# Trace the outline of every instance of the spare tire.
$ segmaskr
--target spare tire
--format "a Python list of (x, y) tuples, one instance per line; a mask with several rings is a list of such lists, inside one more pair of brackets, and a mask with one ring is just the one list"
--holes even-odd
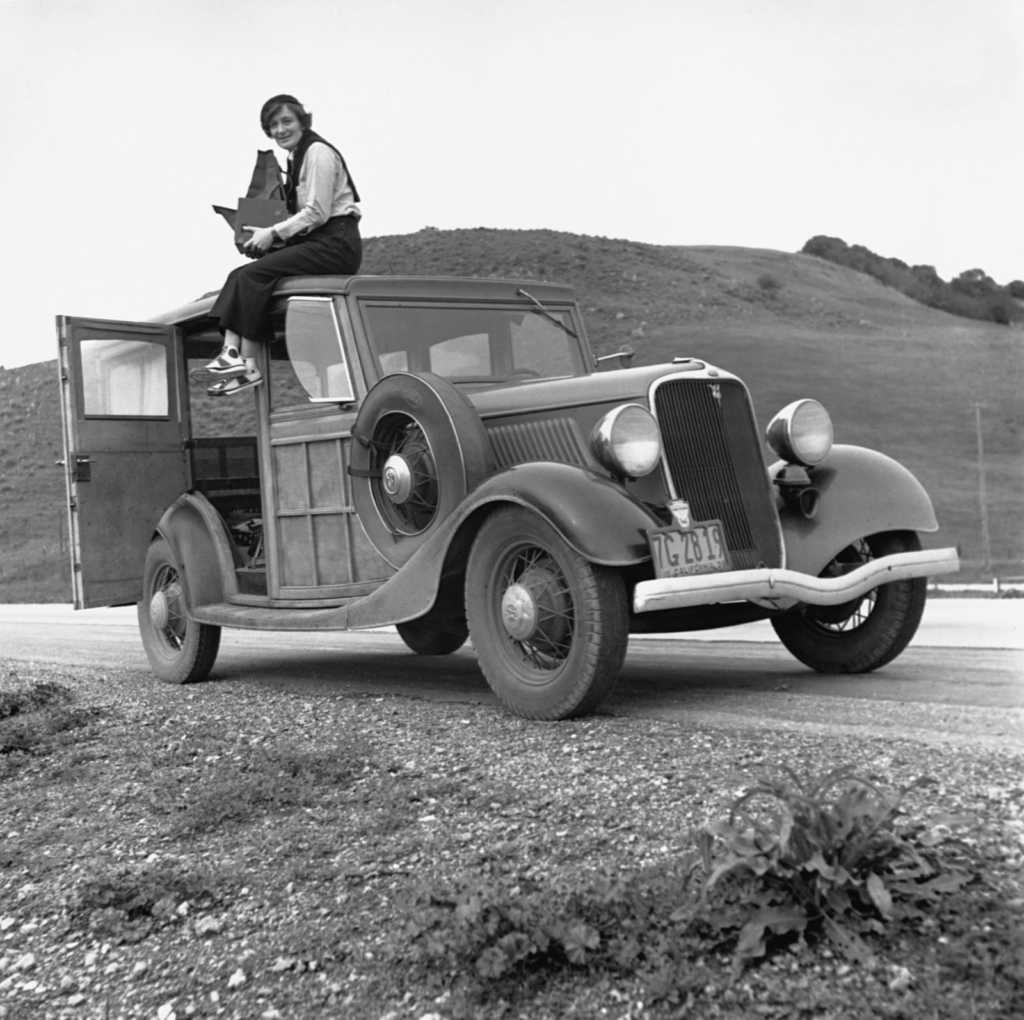
[(396, 567), (403, 565), (437, 528), (492, 471), (489, 440), (474, 406), (449, 382), (438, 375), (398, 373), (383, 377), (368, 393), (355, 419), (349, 472), (352, 479), (353, 502), (367, 536), (387, 562)]

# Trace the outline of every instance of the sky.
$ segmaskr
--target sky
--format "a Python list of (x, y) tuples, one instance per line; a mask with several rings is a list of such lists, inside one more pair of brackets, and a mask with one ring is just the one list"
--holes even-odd
[(7, 296), (0, 332), (0, 366), (11, 367), (56, 357), (55, 314), (141, 321), (216, 288), (240, 259), (212, 204), (232, 205), (246, 190), (257, 150), (273, 147), (258, 125), (259, 106), (272, 94), (290, 91), (314, 113), (314, 127), (342, 150), (362, 193), (363, 237), (458, 227), (544, 228), (665, 245), (735, 245), (797, 251), (811, 235), (829, 234), (910, 263), (934, 265), (944, 280), (978, 266), (1001, 283), (1024, 277), (1022, 112), (1024, 108), (1024, 4), (1017, 0), (506, 0), (498, 5), (475, 0), (213, 0), (0, 0), (0, 92), (6, 100), (0, 179), (3, 274)]

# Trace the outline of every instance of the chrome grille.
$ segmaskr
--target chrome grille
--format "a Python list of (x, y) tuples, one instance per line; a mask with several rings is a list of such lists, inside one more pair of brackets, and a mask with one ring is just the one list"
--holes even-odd
[(745, 388), (736, 380), (716, 381), (703, 378), (665, 381), (654, 390), (654, 410), (661, 429), (665, 462), (674, 495), (690, 504), (692, 520), (722, 520), (733, 569), (782, 565), (781, 545), (771, 489), (761, 451), (761, 445)]

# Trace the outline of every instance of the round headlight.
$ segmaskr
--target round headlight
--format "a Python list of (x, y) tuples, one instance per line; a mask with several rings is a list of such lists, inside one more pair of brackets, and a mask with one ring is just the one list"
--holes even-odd
[(591, 436), (591, 447), (598, 461), (615, 474), (636, 478), (649, 474), (655, 467), (660, 459), (662, 450), (660, 432), (657, 422), (651, 413), (639, 404), (625, 404), (611, 410), (596, 424)]
[(767, 427), (767, 441), (778, 456), (784, 460), (812, 466), (822, 461), (830, 451), (833, 440), (833, 426), (829, 415), (821, 403), (812, 399), (801, 399), (791, 403), (778, 412)]

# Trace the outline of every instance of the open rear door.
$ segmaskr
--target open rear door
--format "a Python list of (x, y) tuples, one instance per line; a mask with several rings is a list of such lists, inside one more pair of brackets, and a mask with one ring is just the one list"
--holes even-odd
[(75, 608), (134, 603), (139, 600), (145, 552), (162, 511), (188, 487), (179, 372), (178, 334), (173, 327), (146, 323), (114, 322), (61, 316), (57, 317), (64, 457), (68, 498), (71, 565)]

